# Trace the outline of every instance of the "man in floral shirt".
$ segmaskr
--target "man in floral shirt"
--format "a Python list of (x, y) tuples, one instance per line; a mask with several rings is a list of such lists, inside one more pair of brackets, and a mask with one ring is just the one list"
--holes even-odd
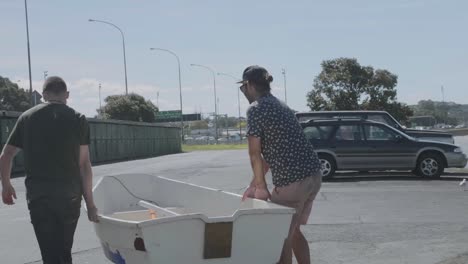
[[(240, 88), (251, 105), (247, 112), (247, 130), (249, 154), (254, 176), (249, 188), (245, 191), (243, 200), (247, 197), (266, 200), (270, 198), (272, 202), (297, 209), (291, 223), (288, 237), (285, 241), (279, 263), (284, 264), (292, 263), (292, 255), (293, 251), (299, 264), (310, 264), (310, 259), (308, 243), (300, 229), (300, 225), (306, 224), (311, 211), (313, 201), (319, 190), (321, 185), (320, 161), (312, 146), (306, 138), (301, 127), (296, 118), (293, 111), (285, 104), (272, 95), (270, 84), (274, 79), (265, 68), (257, 66), (250, 66), (244, 70), (242, 84)], [(275, 187), (270, 196), (265, 179), (265, 173), (271, 168), (273, 183)]]

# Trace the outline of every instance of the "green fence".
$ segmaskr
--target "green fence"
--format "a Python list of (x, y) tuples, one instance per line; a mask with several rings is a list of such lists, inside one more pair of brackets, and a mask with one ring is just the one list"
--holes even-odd
[[(93, 164), (142, 158), (152, 157), (169, 154), (179, 153), (182, 151), (181, 147), (180, 128), (168, 127), (149, 123), (133, 122), (113, 120), (88, 119), (91, 137), (90, 153)], [(0, 114), (0, 140), (2, 147), (8, 138), (9, 134), (14, 126), (20, 113), (3, 111)], [(13, 172), (20, 172), (24, 170), (24, 159), (20, 152), (14, 161)]]

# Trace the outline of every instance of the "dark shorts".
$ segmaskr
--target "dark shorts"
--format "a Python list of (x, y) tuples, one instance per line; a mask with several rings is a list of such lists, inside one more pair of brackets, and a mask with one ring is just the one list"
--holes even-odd
[(44, 264), (72, 264), (71, 248), (72, 249), (74, 235), (80, 214), (81, 202), (81, 197), (79, 198), (42, 198), (28, 202), (28, 207), (30, 212), (31, 222), (33, 226), (40, 249)]

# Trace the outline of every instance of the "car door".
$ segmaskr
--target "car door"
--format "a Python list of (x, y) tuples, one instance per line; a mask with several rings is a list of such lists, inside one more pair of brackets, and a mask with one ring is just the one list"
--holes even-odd
[(364, 136), (361, 127), (357, 122), (352, 124), (345, 124), (339, 125), (332, 137), (331, 144), (330, 148), (334, 151), (337, 157), (337, 166), (339, 170), (348, 169), (359, 169), (364, 167), (367, 163), (367, 159), (369, 155), (369, 151), (366, 146), (363, 146)]
[(363, 124), (363, 128), (365, 136), (365, 145), (370, 150), (369, 165), (369, 169), (411, 169), (414, 165), (418, 148), (414, 142), (398, 132), (382, 124), (372, 124)]

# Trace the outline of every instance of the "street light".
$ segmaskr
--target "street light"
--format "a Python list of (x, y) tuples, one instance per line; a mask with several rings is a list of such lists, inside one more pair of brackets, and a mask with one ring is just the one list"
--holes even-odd
[(29, 75), (29, 85), (30, 99), (31, 105), (34, 105), (34, 102), (32, 90), (32, 82), (31, 63), (30, 49), (29, 32), (28, 14), (27, 1), (27, 0), (24, 1), (25, 5), (25, 10), (26, 24), (27, 42), (28, 61)]
[(159, 91), (157, 91), (157, 104), (158, 110), (160, 110), (159, 101)]
[[(172, 55), (177, 59), (178, 67), (179, 88), (180, 106), (181, 116), (181, 120), (180, 120), (182, 136), (182, 141), (184, 141), (184, 131), (183, 112), (183, 107), (182, 94), (181, 81), (181, 77), (180, 60), (177, 54), (167, 49), (155, 48), (150, 48), (150, 50), (154, 50), (166, 52)], [(158, 98), (159, 96), (159, 91), (158, 93)], [(158, 103), (158, 107), (159, 107), (159, 103), (157, 102)]]
[[(240, 100), (240, 89), (237, 89), (238, 105), (238, 113), (239, 131), (240, 141), (242, 141), (242, 134), (241, 121), (241, 117)], [(226, 76), (232, 78), (235, 82), (239, 81), (239, 79), (229, 74), (219, 72), (217, 75), (221, 75)]]
[(100, 114), (102, 118), (102, 114), (103, 108), (102, 110), (101, 91), (101, 83), (99, 83), (99, 104)]
[(214, 71), (209, 67), (203, 65), (195, 64), (190, 64), (191, 66), (204, 68), (212, 73), (214, 86), (214, 93), (215, 111), (215, 138), (217, 144), (218, 142), (218, 120), (217, 104), (216, 85), (216, 76), (215, 71)]
[(286, 83), (286, 71), (283, 67), (282, 72), (284, 78), (284, 82), (285, 98), (285, 102), (287, 105), (287, 98)]
[(125, 39), (123, 31), (117, 26), (116, 25), (109, 22), (104, 21), (100, 20), (89, 19), (88, 21), (91, 22), (97, 22), (107, 24), (112, 26), (117, 29), (118, 29), (121, 34), (122, 38), (123, 50), (124, 63), (125, 81), (125, 94), (128, 95), (128, 90), (127, 73), (126, 58), (125, 43)]

